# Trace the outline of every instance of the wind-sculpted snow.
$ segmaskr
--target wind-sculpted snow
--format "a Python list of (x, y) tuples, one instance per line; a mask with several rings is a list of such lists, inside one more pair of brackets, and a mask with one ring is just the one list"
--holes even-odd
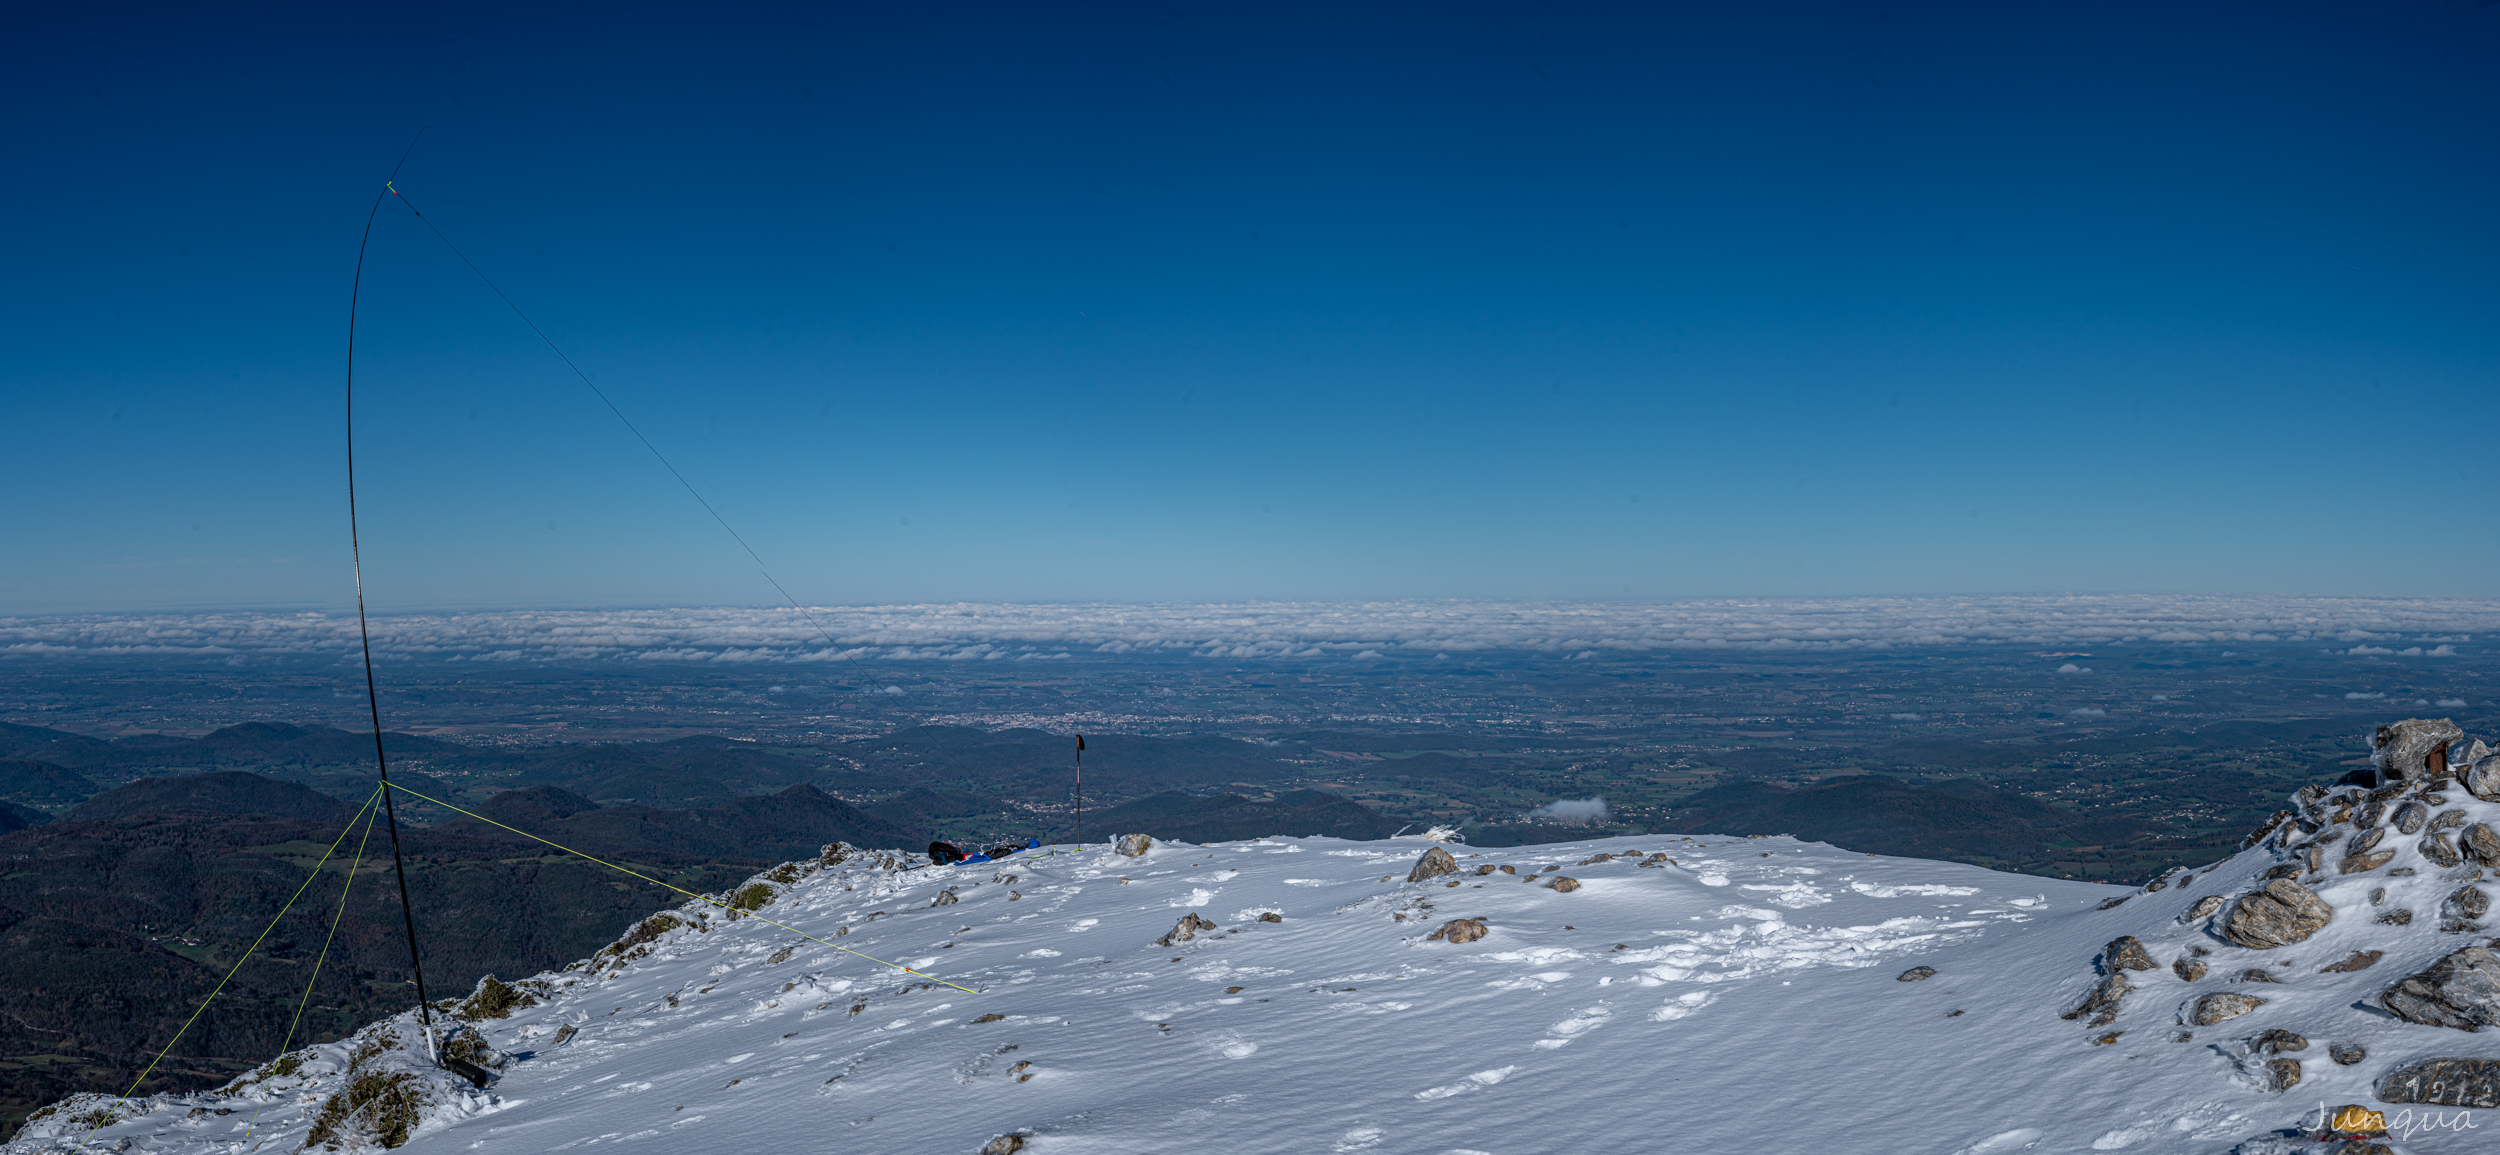
[[(373, 618), (376, 654), (392, 660), (472, 661), (805, 663), (862, 660), (1054, 660), (1082, 654), (1166, 654), (1218, 659), (1376, 660), (1492, 651), (1575, 657), (1710, 650), (1854, 651), (1925, 647), (2101, 645), (2130, 642), (2228, 644), (2313, 643), (2380, 653), (2438, 658), (2475, 634), (2500, 628), (2500, 601), (2457, 599), (2357, 599), (2239, 596), (2055, 595), (2047, 596), (1659, 602), (1393, 601), (1217, 604), (966, 604), (754, 609), (534, 610)], [(22, 657), (269, 657), (350, 653), (356, 645), (355, 619), (334, 614), (221, 613), (0, 618), (0, 655)]]

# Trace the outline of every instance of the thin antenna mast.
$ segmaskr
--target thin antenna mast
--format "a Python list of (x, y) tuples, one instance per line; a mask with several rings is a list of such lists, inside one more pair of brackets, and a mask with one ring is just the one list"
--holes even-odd
[[(430, 1003), (423, 979), (421, 961), (395, 817), (395, 808), (388, 778), (361, 576), (361, 563), (353, 464), (353, 366), (356, 313), (361, 283), (361, 268), (369, 243), (371, 227), (390, 185), (386, 180), (385, 191), (378, 193), (364, 230), (351, 289), (351, 303), (347, 345), (346, 410), (347, 483), (351, 525), (351, 558), (354, 571), (360, 635), (377, 765), (380, 778), (406, 932), (429, 1057), (440, 1062), (430, 1016)], [(393, 171), (392, 180), (417, 143), (415, 138)]]
[(1082, 825), (1083, 810), (1082, 797), (1082, 753), (1086, 747), (1082, 734), (1077, 734), (1076, 739), (1075, 770), (1076, 786), (1075, 790), (1076, 802), (1076, 840), (1080, 848), (1083, 846)]

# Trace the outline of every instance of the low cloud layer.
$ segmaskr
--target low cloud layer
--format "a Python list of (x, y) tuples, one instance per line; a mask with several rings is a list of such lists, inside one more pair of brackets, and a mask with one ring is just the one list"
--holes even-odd
[(1609, 819), (1608, 806), (1601, 796), (1582, 800), (1560, 800), (1532, 810), (1527, 815), (1528, 820), (1572, 824), (1584, 824), (1603, 823)]
[[(1089, 653), (1187, 655), (1213, 659), (1389, 660), (1487, 652), (1603, 657), (1717, 650), (1839, 652), (1964, 646), (2049, 648), (2136, 643), (2308, 643), (2357, 654), (2444, 657), (2473, 635), (2500, 629), (2500, 600), (2107, 595), (2069, 596), (1660, 602), (1401, 601), (1210, 604), (945, 604), (789, 609), (711, 608), (579, 611), (519, 611), (374, 618), (375, 654), (388, 660), (483, 661), (835, 662), (849, 660), (1045, 660)], [(354, 653), (356, 621), (332, 615), (233, 612), (171, 615), (91, 615), (0, 619), (0, 657), (92, 656), (279, 657)]]

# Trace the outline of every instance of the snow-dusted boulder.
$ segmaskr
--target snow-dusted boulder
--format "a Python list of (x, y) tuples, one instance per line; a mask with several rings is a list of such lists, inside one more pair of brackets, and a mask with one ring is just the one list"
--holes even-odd
[(2463, 738), (2463, 731), (2446, 719), (2415, 719), (2403, 720), (2380, 727), (2374, 735), (2372, 759), (2382, 783), (2414, 780), (2432, 774), (2445, 774), (2447, 767), (2445, 752), (2447, 747)]
[(2500, 1024), (2500, 956), (2479, 945), (2454, 951), (2423, 972), (2410, 977), (2381, 994), (2379, 1003), (2394, 1015), (2409, 1022), (2452, 1027), (2473, 1032), (2483, 1025)]
[(2306, 940), (2331, 923), (2334, 909), (2314, 892), (2286, 878), (2278, 878), (2238, 900), (2220, 932), (2232, 943), (2253, 949), (2274, 949)]

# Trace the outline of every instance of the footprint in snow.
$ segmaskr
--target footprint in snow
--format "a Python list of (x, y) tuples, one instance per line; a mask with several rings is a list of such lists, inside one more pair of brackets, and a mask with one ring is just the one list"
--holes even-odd
[(1684, 1018), (1715, 1002), (1718, 996), (1715, 992), (1698, 991), (1682, 995), (1668, 1001), (1650, 1016), (1652, 1021), (1666, 1022)]
[(2036, 1145), (2044, 1132), (2035, 1128), (2020, 1128), (2002, 1132), (1957, 1150), (1953, 1155), (1994, 1155), (2028, 1149)]
[(1414, 1098), (1427, 1101), (1451, 1097), (1499, 1083), (1517, 1070), (1516, 1065), (1476, 1072), (1458, 1081), (1418, 1092)]

